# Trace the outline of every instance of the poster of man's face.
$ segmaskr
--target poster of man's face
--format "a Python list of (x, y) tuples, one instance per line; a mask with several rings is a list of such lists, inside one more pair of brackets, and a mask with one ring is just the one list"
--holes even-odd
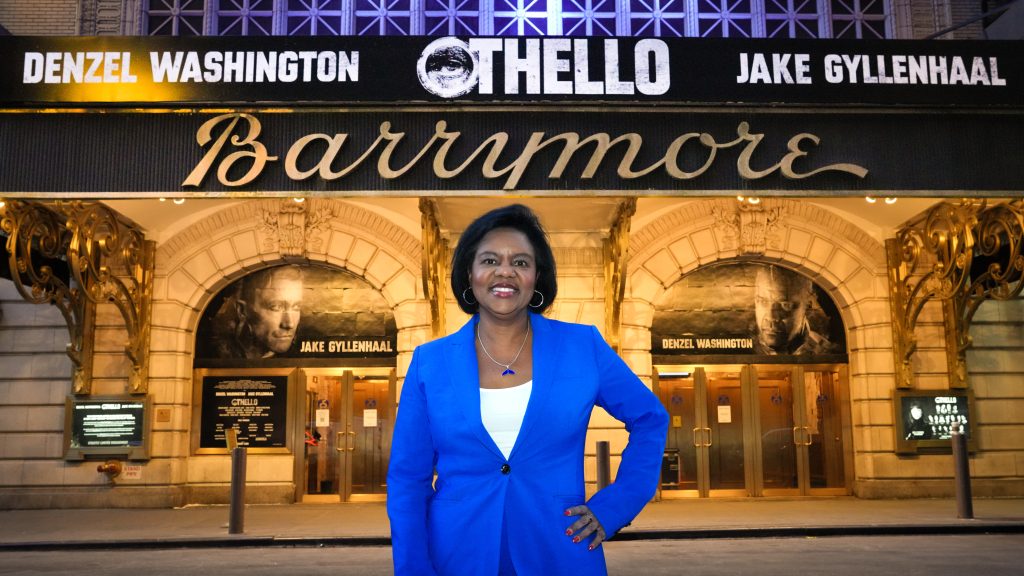
[(212, 299), (200, 321), (196, 337), (196, 367), (219, 367), (261, 365), (269, 366), (280, 359), (320, 358), (346, 356), (370, 357), (393, 354), (396, 331), (393, 314), (381, 295), (363, 280), (345, 271), (315, 266), (283, 265), (255, 271), (230, 284)]
[(255, 273), (243, 279), (235, 304), (242, 329), (238, 332), (241, 349), (247, 358), (262, 358), (287, 352), (292, 345), (301, 316), (301, 308), (303, 297), (303, 278), (301, 269), (293, 266), (285, 266)]
[(757, 268), (755, 283), (755, 318), (759, 348), (768, 354), (795, 353), (805, 342), (809, 328), (806, 314), (814, 297), (812, 283), (805, 277), (774, 266), (769, 265)]
[(826, 361), (841, 361), (845, 350), (845, 332), (837, 308), (825, 291), (804, 275), (777, 265), (745, 262), (730, 262), (704, 268), (681, 279), (656, 302), (655, 318), (652, 324), (652, 353), (679, 355), (729, 355), (788, 356), (799, 362)]

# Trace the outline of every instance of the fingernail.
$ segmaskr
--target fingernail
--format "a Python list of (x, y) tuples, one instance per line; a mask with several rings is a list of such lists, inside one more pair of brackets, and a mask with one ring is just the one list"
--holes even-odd
[(588, 548), (589, 551), (593, 551), (595, 546), (592, 545), (588, 546)]
[(564, 513), (566, 516), (570, 516), (571, 515), (571, 511), (567, 509)]
[(573, 543), (578, 543), (580, 542), (580, 538), (578, 536), (573, 538)]
[(574, 532), (570, 529), (568, 529), (567, 528), (566, 533), (567, 536), (571, 536), (573, 533)]

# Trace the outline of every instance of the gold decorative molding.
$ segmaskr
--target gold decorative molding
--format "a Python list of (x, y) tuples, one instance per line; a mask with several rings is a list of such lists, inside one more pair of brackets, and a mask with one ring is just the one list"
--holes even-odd
[(1020, 252), (1024, 234), (1024, 201), (1017, 199), (990, 207), (984, 202), (964, 201), (958, 204), (943, 202), (930, 209), (921, 220), (910, 223), (898, 232), (896, 238), (886, 241), (892, 307), (893, 347), (897, 388), (913, 388), (913, 374), (909, 363), (917, 345), (914, 333), (920, 313), (928, 303), (934, 301), (942, 305), (950, 388), (968, 387), (966, 353), (971, 345), (970, 324), (977, 309), (986, 299), (1005, 300), (1016, 298), (1024, 287), (1024, 255)]
[[(13, 283), (23, 298), (34, 303), (51, 303), (60, 310), (68, 326), (70, 340), (67, 353), (73, 364), (72, 389), (75, 394), (91, 393), (96, 305), (100, 303), (112, 303), (122, 315), (128, 335), (125, 351), (131, 363), (128, 385), (129, 392), (142, 394), (148, 392), (148, 358), (155, 246), (137, 227), (103, 204), (77, 201), (36, 202), (8, 201), (3, 209), (0, 225), (7, 236), (7, 246)], [(55, 262), (67, 263), (68, 279), (64, 280), (54, 269)]]
[(447, 255), (448, 247), (447, 240), (443, 237), (439, 223), (438, 212), (436, 201), (428, 198), (421, 198), (419, 202), (422, 226), (422, 275), (424, 292), (430, 305), (432, 334), (434, 338), (443, 337), (446, 324), (445, 311), (445, 291), (446, 281), (449, 273), (447, 269)]
[(623, 201), (619, 206), (613, 223), (610, 228), (604, 251), (605, 293), (606, 312), (605, 310), (606, 339), (616, 352), (620, 350), (621, 307), (623, 301), (628, 263), (628, 251), (631, 220), (636, 211), (636, 198), (632, 197)]
[(946, 320), (947, 356), (951, 364), (956, 366), (955, 387), (967, 387), (966, 353), (972, 342), (969, 330), (978, 307), (986, 300), (1011, 300), (1020, 295), (1024, 286), (1024, 256), (1021, 251), (1024, 240), (1024, 200), (1017, 199), (1010, 202), (999, 204), (979, 211), (974, 232), (975, 243), (970, 268), (971, 274), (970, 283), (958, 297), (947, 302), (944, 309)]

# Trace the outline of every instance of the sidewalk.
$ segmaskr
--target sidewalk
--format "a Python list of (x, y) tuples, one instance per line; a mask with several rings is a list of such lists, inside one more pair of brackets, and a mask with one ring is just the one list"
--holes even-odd
[[(177, 509), (0, 510), (0, 551), (108, 548), (168, 548), (245, 546), (389, 545), (390, 541), (386, 511), (383, 503), (251, 505), (245, 511), (244, 535), (227, 534), (228, 506), (193, 506)], [(955, 500), (941, 499), (895, 500), (862, 500), (854, 498), (805, 499), (679, 500), (650, 503), (634, 522), (617, 536), (618, 540), (820, 536), (845, 535), (1024, 533), (1024, 499), (977, 499), (973, 501), (975, 520), (958, 520)]]

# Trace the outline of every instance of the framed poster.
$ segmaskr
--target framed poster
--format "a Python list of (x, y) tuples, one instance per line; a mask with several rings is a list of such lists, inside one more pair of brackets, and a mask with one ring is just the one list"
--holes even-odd
[(390, 306), (378, 290), (364, 280), (349, 272), (316, 265), (297, 265), (289, 264), (256, 270), (236, 280), (215, 295), (201, 317), (196, 336), (195, 368), (274, 368), (299, 366), (336, 365), (339, 358), (349, 365), (354, 359), (393, 363), (397, 353), (397, 327)]
[(894, 393), (893, 404), (896, 439), (896, 453), (901, 454), (938, 453), (951, 453), (952, 423), (959, 423), (963, 434), (967, 436), (969, 452), (976, 449), (973, 411), (974, 401), (973, 393), (965, 390), (914, 390), (896, 389)]
[(700, 269), (679, 279), (656, 301), (651, 330), (651, 353), (656, 363), (671, 364), (682, 362), (706, 363), (827, 364), (848, 362), (845, 327), (837, 306), (825, 290), (806, 276), (778, 265), (739, 261), (728, 261)]
[(291, 453), (294, 433), (290, 428), (291, 416), (295, 410), (296, 395), (295, 370), (288, 368), (240, 369), (201, 369), (194, 372), (193, 400), (192, 454), (228, 454), (226, 431), (233, 428), (237, 431), (237, 444), (255, 453)]
[(77, 397), (69, 394), (65, 403), (64, 447), (65, 460), (83, 460), (89, 458), (103, 459), (120, 457), (130, 460), (149, 460), (149, 454), (151, 402), (149, 396), (132, 396), (128, 395)]

